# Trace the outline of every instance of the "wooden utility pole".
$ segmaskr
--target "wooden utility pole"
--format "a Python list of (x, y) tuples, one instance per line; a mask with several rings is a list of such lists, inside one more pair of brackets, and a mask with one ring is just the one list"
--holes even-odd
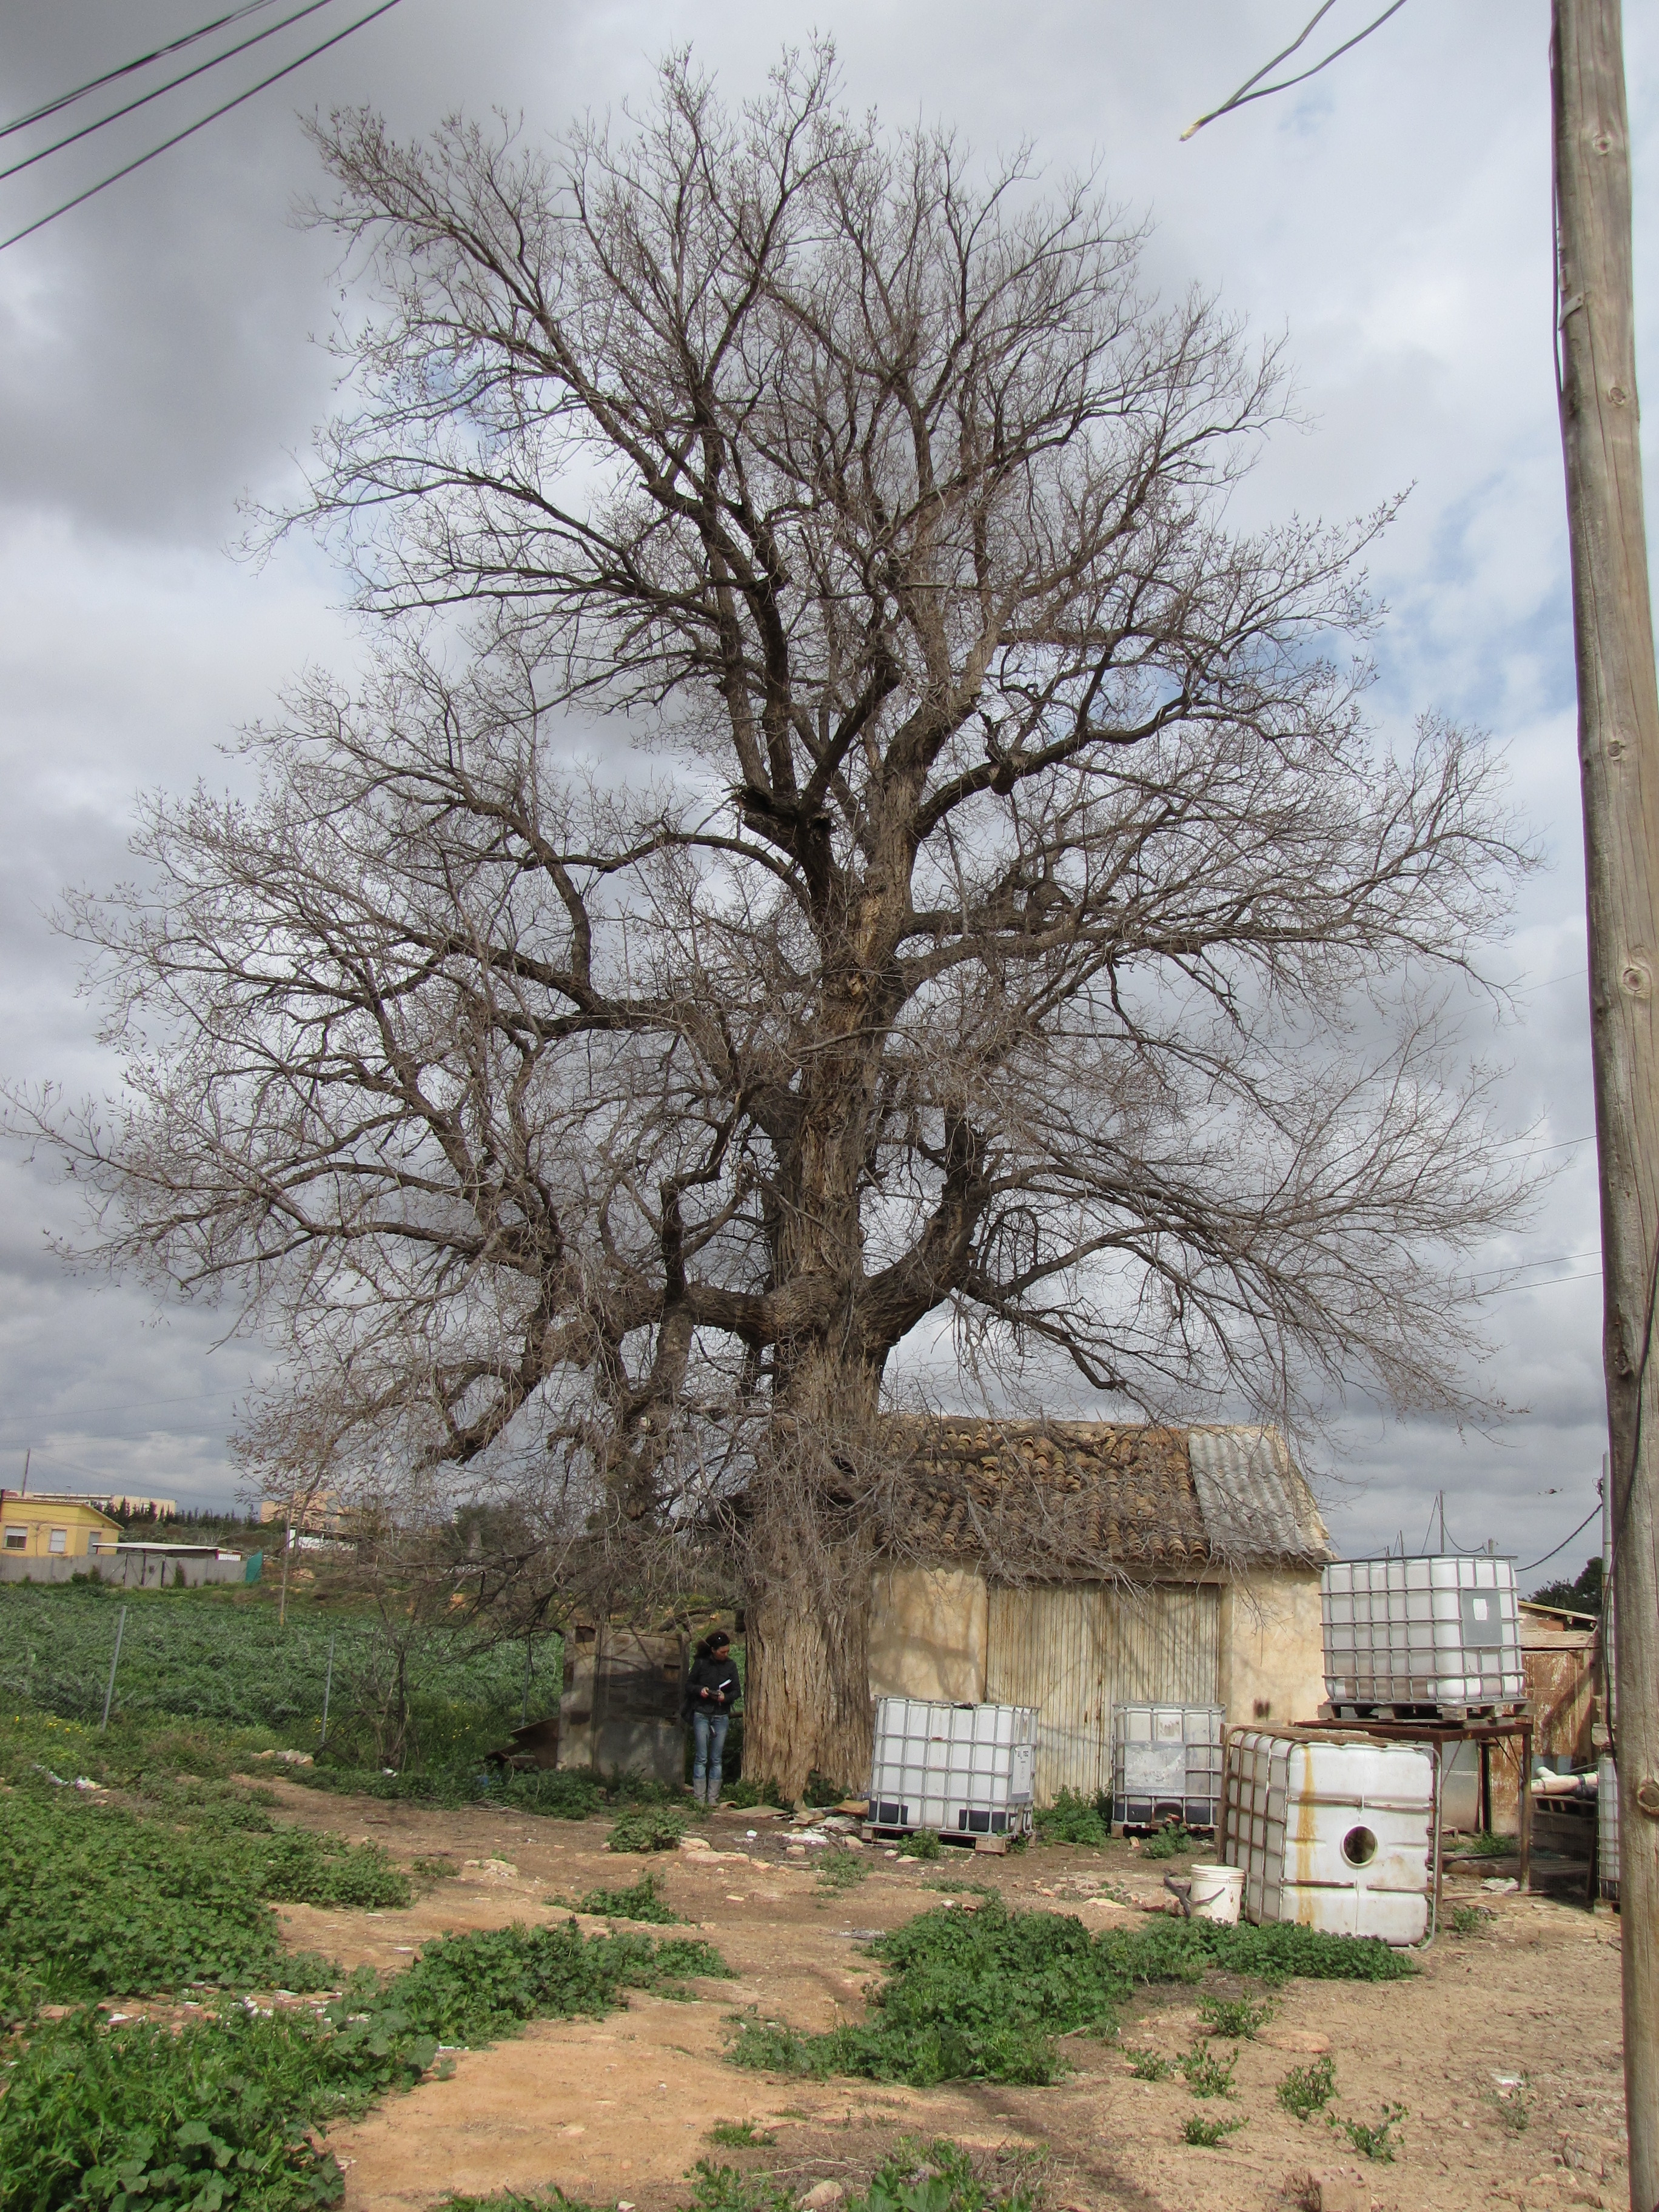
[(1604, 1360), (1608, 1408), (1616, 1650), (1624, 2033), (1632, 2212), (1659, 2212), (1659, 1360), (1652, 1358), (1659, 1274), (1659, 712), (1641, 479), (1632, 306), (1632, 200), (1620, 0), (1554, 0), (1552, 49), (1562, 433), (1568, 500), (1585, 845), (1590, 993), (1604, 1271)]

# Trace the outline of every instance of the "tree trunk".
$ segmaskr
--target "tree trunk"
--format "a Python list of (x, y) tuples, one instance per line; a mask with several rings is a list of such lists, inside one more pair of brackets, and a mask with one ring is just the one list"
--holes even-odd
[(873, 1735), (868, 1652), (872, 1580), (876, 1555), (873, 1503), (883, 1466), (875, 1420), (880, 1375), (860, 1362), (842, 1363), (819, 1351), (798, 1359), (746, 1502), (747, 1682), (744, 1764), (752, 1778), (775, 1780), (787, 1796), (799, 1798), (814, 1770), (843, 1790), (860, 1790), (868, 1778)]
[(753, 1778), (775, 1780), (785, 1796), (799, 1799), (814, 1771), (843, 1790), (861, 1792), (868, 1782), (872, 1741), (872, 1707), (869, 1681), (869, 1636), (873, 1547), (854, 1534), (838, 1546), (830, 1562), (832, 1572), (768, 1577), (747, 1610), (748, 1697), (744, 1720), (744, 1767)]
[(1626, 2082), (1633, 2212), (1659, 2209), (1659, 1363), (1651, 1359), (1659, 1260), (1659, 714), (1643, 507), (1633, 334), (1631, 185), (1620, 0), (1556, 0), (1553, 56), (1563, 373), (1562, 420), (1571, 551), (1604, 1274), (1604, 1362), (1608, 1405), (1620, 1820), (1620, 1875)]

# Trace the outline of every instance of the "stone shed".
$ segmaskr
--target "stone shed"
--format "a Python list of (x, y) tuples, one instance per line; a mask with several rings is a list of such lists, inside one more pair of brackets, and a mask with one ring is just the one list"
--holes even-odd
[(945, 1419), (916, 1425), (906, 1521), (895, 1556), (876, 1572), (872, 1628), (872, 1692), (956, 1702), (1016, 1703), (1038, 1708), (1037, 1799), (1046, 1803), (1066, 1786), (1089, 1795), (1110, 1787), (1113, 1707), (1139, 1702), (1223, 1705), (1230, 1724), (1313, 1719), (1324, 1694), (1319, 1571), (1332, 1553), (1310, 1490), (1275, 1428)]

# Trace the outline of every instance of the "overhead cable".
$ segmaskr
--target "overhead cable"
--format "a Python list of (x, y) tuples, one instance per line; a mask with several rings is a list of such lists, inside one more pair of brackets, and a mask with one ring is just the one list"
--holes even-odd
[(0, 252), (17, 244), (138, 169), (360, 30), (399, 4), (399, 0), (382, 0), (368, 13), (204, 116), (0, 242)]
[(82, 98), (187, 47), (275, 3), (275, 0), (246, 0), (246, 3), (170, 42), (82, 84), (0, 127), (0, 137), (7, 137), (58, 113)]
[(1521, 1574), (1527, 1574), (1553, 1559), (1578, 1536), (1601, 1514), (1601, 1507), (1600, 1499), (1582, 1523), (1552, 1550), (1516, 1571)]
[(1, 169), (0, 180), (9, 178), (86, 138), (179, 87), (206, 73), (324, 7), (334, 4), (334, 0), (306, 0), (305, 5), (222, 52), (166, 81), (131, 100)]

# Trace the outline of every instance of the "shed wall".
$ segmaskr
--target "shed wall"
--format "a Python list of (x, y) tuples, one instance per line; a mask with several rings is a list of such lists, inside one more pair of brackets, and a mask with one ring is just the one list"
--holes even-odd
[(873, 1577), (870, 1647), (871, 1687), (873, 1696), (900, 1696), (937, 1702), (976, 1704), (986, 1700), (988, 1591), (981, 1577), (969, 1571), (895, 1567), (879, 1571)]
[(1283, 1727), (1317, 1718), (1325, 1688), (1320, 1576), (1317, 1568), (1261, 1570), (1241, 1575), (1223, 1587), (1220, 1601), (1221, 1657), (1218, 1701), (1225, 1706), (1229, 1727)]
[(1115, 1701), (1211, 1705), (1218, 1701), (1220, 1645), (1220, 1592), (1214, 1585), (1163, 1583), (1129, 1592), (1094, 1583), (990, 1589), (985, 1696), (994, 1702), (1031, 1705), (1038, 1709), (1036, 1779), (1036, 1802), (1048, 1804), (1066, 1787), (1090, 1796), (1111, 1786), (1111, 1711)]

